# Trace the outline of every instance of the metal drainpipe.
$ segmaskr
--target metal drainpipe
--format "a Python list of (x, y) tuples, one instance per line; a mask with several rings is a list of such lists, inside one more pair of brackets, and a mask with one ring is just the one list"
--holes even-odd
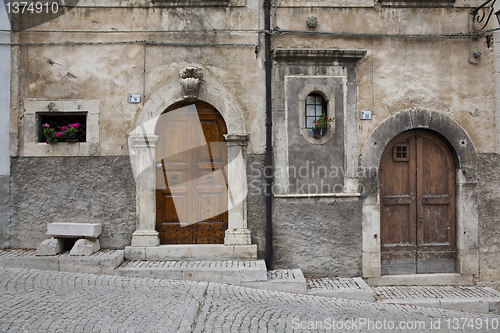
[(271, 72), (272, 68), (271, 55), (270, 17), (270, 0), (264, 0), (265, 30), (265, 69), (266, 91), (266, 143), (265, 174), (266, 184), (265, 188), (266, 200), (266, 265), (268, 270), (273, 268), (273, 241), (272, 218), (272, 195), (273, 171), (272, 173), (273, 161), (272, 132), (272, 115)]

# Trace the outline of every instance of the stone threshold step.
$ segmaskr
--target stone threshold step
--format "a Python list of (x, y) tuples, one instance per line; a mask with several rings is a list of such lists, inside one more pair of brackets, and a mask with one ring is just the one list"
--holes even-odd
[(486, 313), (500, 313), (500, 292), (488, 287), (460, 286), (387, 286), (385, 287), (378, 287), (374, 288), (378, 301), (385, 303), (403, 304), (426, 307), (449, 309), (449, 310), (473, 312)]
[(311, 278), (307, 279), (308, 285), (308, 294), (312, 295), (337, 298), (356, 300), (367, 302), (375, 302), (375, 292), (361, 277), (349, 278), (336, 277), (334, 278)]
[(125, 261), (121, 266), (116, 269), (114, 275), (123, 276), (147, 278), (160, 278), (225, 283), (237, 285), (241, 285), (245, 282), (267, 281), (267, 270), (264, 260), (174, 260), (136, 260), (132, 261)]
[(449, 299), (445, 298), (441, 299), (429, 298), (423, 299), (400, 299), (380, 300), (380, 302), (385, 303), (407, 305), (434, 308), (440, 308), (449, 310), (482, 313), (500, 313), (500, 298), (494, 299), (477, 298), (473, 299), (461, 299), (451, 298)]
[(275, 269), (267, 272), (267, 279), (263, 281), (257, 282), (246, 282), (242, 283), (242, 286), (258, 289), (261, 289), (277, 291), (293, 293), (307, 294), (307, 285), (306, 280), (303, 275), (301, 269)]
[(124, 260), (124, 250), (100, 250), (89, 256), (71, 256), (68, 251), (52, 256), (36, 256), (36, 250), (26, 249), (0, 249), (0, 266), (15, 268), (33, 269), (71, 272), (110, 275), (113, 275), (115, 268), (119, 266)]

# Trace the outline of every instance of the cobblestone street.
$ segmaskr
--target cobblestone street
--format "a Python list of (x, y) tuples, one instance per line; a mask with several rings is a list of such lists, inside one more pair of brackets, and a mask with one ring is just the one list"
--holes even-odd
[(214, 283), (85, 274), (5, 268), (0, 268), (0, 332), (287, 332), (291, 331), (378, 332), (403, 332), (407, 331), (424, 332), (500, 332), (500, 316), (388, 304), (362, 302), (253, 289)]

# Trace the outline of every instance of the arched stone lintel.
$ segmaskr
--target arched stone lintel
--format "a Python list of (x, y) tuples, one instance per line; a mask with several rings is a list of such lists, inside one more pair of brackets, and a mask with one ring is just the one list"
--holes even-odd
[[(362, 167), (379, 166), (381, 156), (386, 146), (394, 137), (403, 132), (412, 129), (426, 129), (434, 131), (443, 136), (451, 144), (459, 163), (458, 167), (463, 170), (469, 171), (476, 170), (476, 151), (471, 139), (464, 129), (455, 121), (436, 111), (421, 109), (411, 109), (395, 114), (387, 119), (375, 129), (367, 141), (362, 154), (360, 164)], [(477, 182), (475, 173), (467, 175), (468, 181)]]

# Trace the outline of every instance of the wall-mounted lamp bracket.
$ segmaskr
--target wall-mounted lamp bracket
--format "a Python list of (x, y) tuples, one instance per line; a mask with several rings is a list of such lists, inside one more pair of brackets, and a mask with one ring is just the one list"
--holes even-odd
[[(470, 15), (472, 23), (472, 27), (471, 32), (475, 33), (479, 33), (485, 30), (488, 24), (493, 13), (494, 7), (496, 0), (487, 0), (486, 2), (470, 11)], [(500, 10), (494, 13), (500, 25)]]

